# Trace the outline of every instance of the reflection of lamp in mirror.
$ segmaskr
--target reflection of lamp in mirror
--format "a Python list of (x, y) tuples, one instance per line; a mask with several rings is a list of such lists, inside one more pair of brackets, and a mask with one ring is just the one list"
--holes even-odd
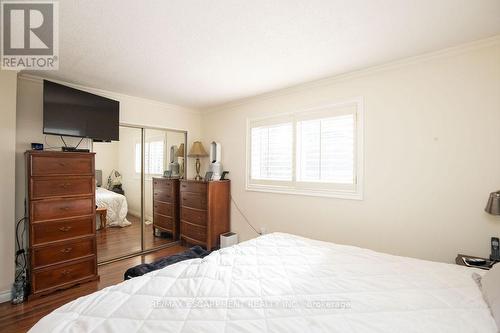
[(213, 173), (212, 180), (220, 180), (222, 172), (221, 155), (221, 147), (220, 143), (214, 141), (214, 142), (211, 143), (210, 148), (210, 165), (209, 170)]
[(174, 177), (178, 177), (179, 175), (179, 164), (177, 160), (176, 154), (178, 149), (177, 150), (177, 146), (173, 145), (172, 145), (170, 149), (170, 153), (169, 170), (171, 171), (171, 175)]
[(204, 157), (208, 155), (200, 141), (195, 141), (192, 146), (189, 152), (188, 156), (191, 157), (195, 157), (196, 159), (196, 175), (195, 180), (199, 180), (198, 181), (202, 180), (202, 178), (199, 173), (200, 173), (201, 164), (200, 161), (200, 157)]
[(185, 148), (184, 143), (181, 143), (178, 148), (176, 154), (177, 159), (179, 164), (179, 177), (182, 178), (184, 177), (184, 166)]

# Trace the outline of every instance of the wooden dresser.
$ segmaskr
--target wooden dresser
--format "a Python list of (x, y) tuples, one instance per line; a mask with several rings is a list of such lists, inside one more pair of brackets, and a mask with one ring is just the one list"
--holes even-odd
[(153, 235), (156, 229), (171, 233), (173, 240), (178, 240), (179, 236), (179, 179), (162, 178), (158, 177), (159, 178), (153, 178)]
[(95, 208), (95, 196), (94, 153), (80, 153), (37, 151), (28, 151), (26, 154), (27, 170), (29, 230), (29, 275), (31, 286), (31, 295), (41, 295), (55, 290), (69, 287), (82, 282), (97, 279)]
[(206, 181), (185, 180), (181, 180), (180, 183), (181, 210), (180, 215), (180, 236), (182, 240), (187, 242), (201, 245), (210, 250), (219, 247), (220, 234), (230, 231), (230, 180), (204, 182)]

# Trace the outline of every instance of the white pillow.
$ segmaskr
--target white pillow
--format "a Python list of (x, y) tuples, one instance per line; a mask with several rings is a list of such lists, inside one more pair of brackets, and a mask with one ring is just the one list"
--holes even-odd
[(497, 263), (482, 277), (481, 282), (481, 286), (483, 295), (485, 299), (489, 306), (495, 320), (498, 328), (500, 329), (500, 264)]

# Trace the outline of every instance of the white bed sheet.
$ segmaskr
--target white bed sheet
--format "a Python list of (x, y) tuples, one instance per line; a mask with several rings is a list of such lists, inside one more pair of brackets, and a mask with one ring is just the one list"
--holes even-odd
[(118, 226), (123, 227), (127, 226), (131, 224), (126, 217), (128, 213), (128, 206), (127, 201), (125, 196), (100, 187), (96, 188), (96, 205), (101, 208), (107, 208), (107, 226)]
[(311, 240), (287, 234), (273, 233), (214, 252), (203, 259), (188, 260), (102, 290), (76, 300), (59, 308), (38, 322), (30, 332), (169, 332), (195, 333), (203, 332), (226, 333), (239, 332), (428, 332), (497, 332), (496, 325), (472, 275), (476, 270), (462, 266), (432, 262), (383, 254), (364, 249)]

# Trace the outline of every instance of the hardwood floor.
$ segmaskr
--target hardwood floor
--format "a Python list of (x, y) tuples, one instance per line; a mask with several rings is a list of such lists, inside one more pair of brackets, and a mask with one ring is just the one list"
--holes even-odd
[(0, 304), (0, 332), (5, 333), (16, 332), (25, 332), (31, 328), (38, 320), (60, 306), (77, 298), (123, 281), (123, 275), (126, 270), (131, 267), (143, 263), (148, 263), (160, 258), (186, 250), (188, 248), (178, 245), (174, 246), (147, 254), (138, 256), (99, 266), (98, 271), (100, 276), (100, 280), (83, 284), (42, 297), (33, 299), (18, 305), (13, 305), (8, 302)]
[[(141, 252), (141, 223), (139, 218), (129, 214), (127, 218), (132, 224), (126, 227), (108, 227), (98, 230), (97, 231), (97, 254), (98, 262), (101, 262), (136, 253)], [(172, 238), (167, 238), (155, 236), (153, 234), (152, 224), (145, 225), (144, 236), (145, 234), (145, 249), (151, 249), (172, 242)]]

